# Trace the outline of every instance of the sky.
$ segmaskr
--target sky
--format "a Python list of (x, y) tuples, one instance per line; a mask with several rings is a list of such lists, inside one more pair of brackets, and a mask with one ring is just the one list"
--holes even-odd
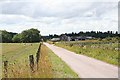
[(42, 35), (57, 34), (67, 33), (83, 31), (102, 31), (104, 32), (109, 30), (112, 31), (118, 31), (118, 0), (0, 0), (0, 30), (7, 30), (7, 31), (20, 33), (22, 31), (27, 29), (34, 28), (39, 29)]

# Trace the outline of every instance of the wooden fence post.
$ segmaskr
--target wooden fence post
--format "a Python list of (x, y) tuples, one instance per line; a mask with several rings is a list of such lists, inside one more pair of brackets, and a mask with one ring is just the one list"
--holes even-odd
[(38, 50), (36, 54), (36, 59), (37, 69), (38, 71), (38, 64), (40, 56), (40, 55), (41, 43), (40, 44)]
[(7, 74), (8, 70), (8, 61), (4, 61), (4, 74), (6, 79), (8, 76)]
[(29, 59), (30, 65), (29, 63), (31, 71), (34, 72), (34, 59), (33, 55), (29, 55)]

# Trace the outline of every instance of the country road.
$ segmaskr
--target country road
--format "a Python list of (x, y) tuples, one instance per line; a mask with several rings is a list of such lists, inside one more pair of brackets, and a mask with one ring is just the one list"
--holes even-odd
[(75, 72), (77, 73), (80, 78), (118, 78), (118, 67), (117, 67), (113, 65), (111, 65), (106, 63), (92, 58), (82, 55), (75, 54), (75, 53), (59, 47), (46, 43), (43, 43), (49, 48), (59, 57)]

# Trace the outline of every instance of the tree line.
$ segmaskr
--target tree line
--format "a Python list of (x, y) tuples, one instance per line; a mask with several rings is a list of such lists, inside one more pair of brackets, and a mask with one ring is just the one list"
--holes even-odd
[(36, 29), (32, 28), (31, 29), (25, 30), (20, 33), (15, 33), (9, 32), (5, 30), (0, 30), (0, 33), (2, 36), (1, 35), (2, 39), (3, 44), (4, 43), (8, 43), (13, 42), (18, 43), (19, 42), (26, 43), (39, 42), (41, 38), (40, 31)]
[(81, 31), (77, 33), (71, 32), (73, 33), (66, 33), (59, 35), (55, 35), (57, 34), (46, 36), (41, 36), (45, 39), (43, 40), (46, 40), (54, 38), (58, 38), (63, 35), (69, 36), (70, 37), (83, 36), (83, 37), (86, 36), (97, 38), (101, 39), (111, 37), (120, 37), (120, 35), (117, 30), (116, 32), (110, 31), (105, 32), (97, 31), (89, 31), (85, 32)]
[(38, 42), (42, 39), (40, 38), (44, 39), (44, 41), (54, 38), (59, 38), (63, 35), (69, 36), (69, 37), (84, 36), (88, 36), (96, 38), (103, 39), (105, 38), (110, 39), (107, 37), (120, 37), (120, 35), (117, 31), (115, 32), (109, 31), (105, 32), (95, 31), (91, 31), (85, 32), (81, 31), (78, 33), (73, 33), (75, 32), (69, 33), (67, 33), (59, 35), (56, 34), (47, 36), (42, 36), (41, 37), (40, 32), (38, 29), (30, 28), (32, 29), (25, 30), (20, 33), (17, 33), (9, 32), (5, 30), (0, 30), (1, 38), (2, 36), (2, 41), (0, 42), (7, 43), (12, 43), (13, 42), (18, 43), (22, 42), (23, 43), (27, 43)]

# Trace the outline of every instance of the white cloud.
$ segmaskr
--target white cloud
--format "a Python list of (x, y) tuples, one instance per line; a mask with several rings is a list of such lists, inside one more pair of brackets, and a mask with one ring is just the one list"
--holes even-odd
[(117, 0), (114, 2), (111, 0), (99, 1), (95, 2), (95, 0), (91, 0), (93, 1), (91, 2), (88, 0), (82, 0), (84, 1), (78, 0), (25, 0), (21, 1), (13, 0), (5, 0), (7, 1), (2, 1), (2, 3), (0, 3), (0, 9), (2, 9), (2, 13), (0, 15), (0, 29), (5, 29), (9, 31), (18, 32), (20, 32), (25, 29), (32, 28), (32, 27), (40, 29), (43, 35), (52, 34), (56, 33), (57, 34), (68, 32), (75, 32), (92, 30), (101, 31), (106, 31), (111, 30), (115, 31), (118, 30), (118, 24), (117, 26), (118, 20), (118, 14), (117, 7), (118, 5)]

